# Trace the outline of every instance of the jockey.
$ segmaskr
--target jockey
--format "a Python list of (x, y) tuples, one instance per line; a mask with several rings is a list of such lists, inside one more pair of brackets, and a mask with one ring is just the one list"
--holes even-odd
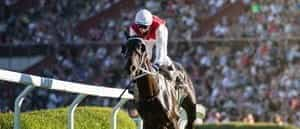
[[(160, 71), (166, 77), (169, 79), (173, 80), (172, 76), (171, 75), (170, 70), (174, 70), (172, 60), (168, 57), (167, 53), (168, 35), (168, 29), (167, 29), (165, 20), (162, 19), (157, 16), (153, 15), (152, 14), (151, 12), (145, 9), (141, 9), (143, 10), (138, 11), (135, 17), (134, 23), (130, 25), (129, 30), (129, 34), (128, 32), (129, 37), (134, 36), (140, 37), (144, 39), (146, 47), (147, 54), (149, 59), (153, 61), (153, 68)], [(155, 53), (151, 52), (155, 47)], [(152, 59), (154, 54), (154, 60)]]

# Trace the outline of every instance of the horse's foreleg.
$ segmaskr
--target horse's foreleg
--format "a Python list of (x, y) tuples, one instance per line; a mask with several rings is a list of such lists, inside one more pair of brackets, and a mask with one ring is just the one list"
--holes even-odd
[(196, 102), (192, 100), (194, 99), (190, 97), (192, 96), (187, 96), (184, 100), (182, 104), (182, 106), (185, 110), (187, 114), (188, 118), (188, 122), (186, 128), (187, 129), (194, 129), (194, 124), (193, 126), (195, 119), (196, 121)]

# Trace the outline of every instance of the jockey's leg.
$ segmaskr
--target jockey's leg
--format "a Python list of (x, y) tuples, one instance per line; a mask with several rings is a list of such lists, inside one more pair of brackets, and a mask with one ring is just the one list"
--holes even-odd
[(174, 80), (174, 79), (171, 72), (173, 71), (173, 70), (172, 66), (165, 65), (161, 65), (160, 67), (159, 65), (159, 72), (165, 77), (166, 77), (167, 80)]
[(173, 81), (175, 80), (176, 81), (175, 84), (176, 82), (176, 87), (182, 87), (184, 80), (184, 78), (181, 72), (182, 72), (183, 68), (179, 63), (172, 61), (170, 61), (172, 62), (167, 64), (169, 65), (160, 65), (159, 67), (159, 71), (165, 78), (166, 76), (166, 79)]
[(174, 77), (176, 82), (175, 81), (176, 85), (176, 89), (177, 88), (183, 87), (184, 83), (184, 74), (182, 73), (184, 70), (184, 69), (182, 65), (176, 62), (173, 62), (174, 73)]

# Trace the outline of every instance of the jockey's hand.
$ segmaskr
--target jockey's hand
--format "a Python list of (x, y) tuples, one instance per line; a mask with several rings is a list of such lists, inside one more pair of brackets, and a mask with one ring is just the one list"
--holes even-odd
[(155, 71), (159, 71), (159, 65), (157, 64), (152, 64), (153, 69), (155, 69)]

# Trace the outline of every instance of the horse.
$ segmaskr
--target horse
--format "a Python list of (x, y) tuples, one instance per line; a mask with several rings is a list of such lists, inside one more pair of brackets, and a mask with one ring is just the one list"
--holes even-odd
[[(196, 100), (194, 87), (192, 82), (190, 78), (187, 74), (183, 67), (176, 63), (177, 72), (183, 80), (183, 86), (179, 87), (175, 86), (176, 82), (174, 80), (170, 80), (166, 79), (163, 75), (153, 69), (150, 59), (147, 56), (146, 47), (143, 38), (129, 38), (126, 43), (122, 48), (122, 52), (127, 62), (125, 65), (125, 69), (128, 73), (137, 90), (137, 94), (134, 95), (134, 102), (139, 114), (143, 120), (143, 129), (195, 129), (193, 124), (196, 118)], [(188, 120), (184, 122), (180, 115), (184, 112)]]

